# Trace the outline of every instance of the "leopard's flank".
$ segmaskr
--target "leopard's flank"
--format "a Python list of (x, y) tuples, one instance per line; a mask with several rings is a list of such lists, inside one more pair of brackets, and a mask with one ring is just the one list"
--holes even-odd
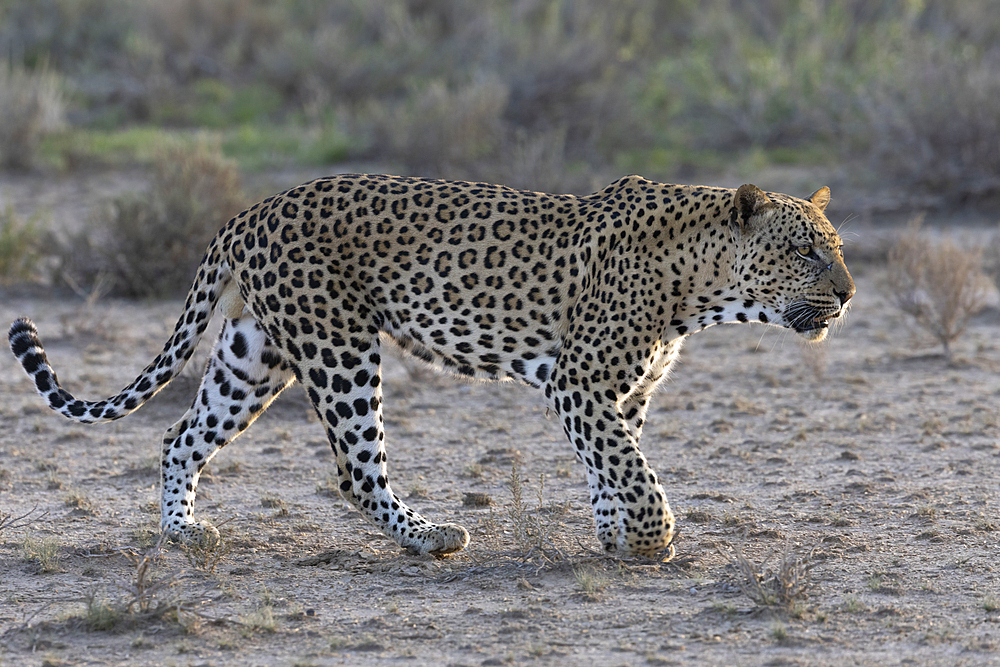
[(216, 310), (226, 318), (191, 408), (165, 434), (162, 446), (161, 530), (187, 540), (218, 536), (213, 526), (193, 516), (199, 473), (218, 451), (244, 431), (288, 385), (300, 381), (324, 426), (336, 458), (340, 491), (360, 512), (406, 550), (439, 555), (465, 548), (469, 534), (460, 525), (432, 523), (404, 504), (389, 482), (382, 412), (381, 349), (385, 336), (417, 357), (458, 374), (485, 379), (518, 380), (544, 391), (587, 474), (598, 539), (607, 552), (653, 556), (670, 552), (676, 524), (663, 488), (638, 447), (650, 396), (677, 357), (686, 336), (722, 322), (758, 322), (790, 328), (811, 341), (825, 337), (830, 320), (843, 314), (856, 289), (842, 259), (840, 238), (823, 213), (831, 194), (824, 187), (805, 200), (744, 185), (737, 190), (661, 184), (630, 175), (589, 196), (550, 195), (485, 184), (384, 176), (342, 175), (316, 180), (267, 199), (230, 220), (208, 247), (173, 333), (158, 356), (119, 394), (96, 403), (77, 399), (59, 385), (33, 323), (16, 320), (9, 331), (10, 347), (51, 409), (82, 423), (112, 421), (133, 412), (176, 376), (188, 360)]

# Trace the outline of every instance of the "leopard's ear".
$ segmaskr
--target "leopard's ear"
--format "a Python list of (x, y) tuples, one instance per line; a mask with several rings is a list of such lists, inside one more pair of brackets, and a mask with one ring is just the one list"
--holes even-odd
[(823, 186), (811, 195), (808, 200), (822, 212), (825, 210), (831, 199), (831, 191), (827, 186)]
[(735, 192), (731, 214), (730, 223), (736, 231), (744, 232), (752, 217), (758, 215), (771, 206), (772, 202), (764, 192), (756, 186), (751, 184), (744, 184)]

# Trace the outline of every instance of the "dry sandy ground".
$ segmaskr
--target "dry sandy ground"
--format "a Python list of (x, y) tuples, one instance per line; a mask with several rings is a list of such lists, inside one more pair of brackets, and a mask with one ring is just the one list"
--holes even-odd
[[(847, 321), (823, 347), (805, 349), (787, 332), (752, 326), (717, 327), (692, 337), (670, 382), (653, 402), (642, 445), (659, 473), (682, 529), (674, 563), (611, 560), (597, 553), (583, 472), (539, 393), (518, 385), (466, 385), (392, 358), (386, 363), (386, 416), (393, 484), (410, 504), (434, 520), (462, 523), (473, 536), (468, 551), (440, 560), (403, 554), (331, 492), (332, 455), (300, 389), (290, 389), (252, 429), (213, 460), (199, 490), (198, 515), (221, 524), (225, 547), (214, 554), (187, 553), (175, 544), (148, 562), (138, 591), (137, 563), (151, 548), (158, 521), (157, 457), (160, 434), (184, 411), (196, 388), (198, 364), (135, 415), (110, 425), (81, 426), (48, 412), (11, 356), (0, 357), (0, 510), (11, 517), (33, 512), (0, 532), (0, 664), (7, 665), (873, 665), (1000, 665), (1000, 342), (997, 310), (981, 315), (957, 345), (955, 362), (949, 365), (908, 328), (885, 301), (878, 269), (855, 265), (859, 293)], [(181, 304), (101, 301), (94, 305), (10, 289), (0, 293), (0, 320), (33, 316), (64, 385), (82, 397), (99, 398), (119, 390), (160, 350)], [(738, 552), (772, 572), (784, 561), (808, 572), (806, 596), (788, 608), (750, 599), (732, 559)], [(486, 508), (467, 505), (468, 493), (485, 494), (493, 503)], [(523, 481), (520, 506), (511, 492), (514, 465)]]

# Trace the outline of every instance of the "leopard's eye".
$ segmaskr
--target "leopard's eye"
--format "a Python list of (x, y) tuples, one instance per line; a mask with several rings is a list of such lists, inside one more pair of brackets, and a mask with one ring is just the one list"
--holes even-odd
[(809, 257), (813, 252), (813, 248), (810, 246), (800, 246), (795, 249), (799, 255), (803, 257)]

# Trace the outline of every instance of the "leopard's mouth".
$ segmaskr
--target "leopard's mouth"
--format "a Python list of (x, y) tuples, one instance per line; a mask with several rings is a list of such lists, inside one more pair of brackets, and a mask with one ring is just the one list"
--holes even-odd
[(818, 316), (807, 322), (793, 327), (796, 332), (801, 333), (824, 329), (828, 329), (831, 320), (839, 317), (841, 313), (840, 311), (828, 315)]
[(810, 340), (821, 340), (825, 337), (831, 321), (841, 316), (845, 309), (840, 308), (832, 312), (821, 308), (804, 304), (799, 304), (788, 309), (786, 316), (788, 320), (788, 326), (800, 335)]

